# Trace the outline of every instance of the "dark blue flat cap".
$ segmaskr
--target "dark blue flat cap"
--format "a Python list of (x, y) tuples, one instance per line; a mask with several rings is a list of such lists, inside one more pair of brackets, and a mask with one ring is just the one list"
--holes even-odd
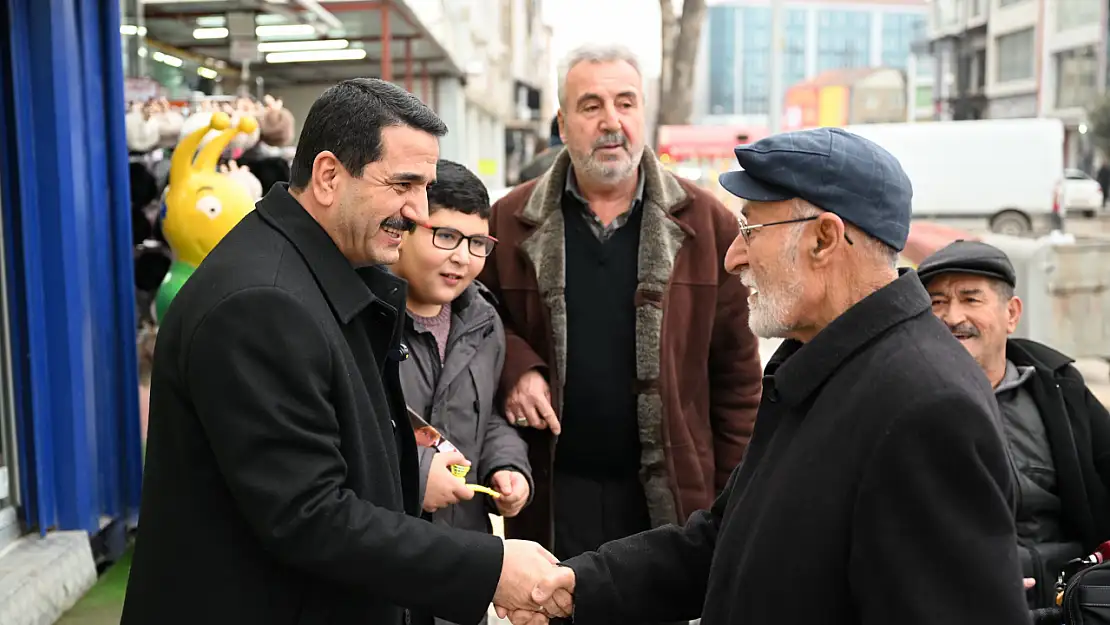
[(735, 153), (742, 171), (725, 172), (719, 176), (720, 185), (733, 195), (751, 201), (773, 202), (801, 198), (823, 210), (833, 213), (877, 239), (900, 251), (904, 249), (911, 221), (912, 185), (897, 159), (886, 150), (869, 140), (838, 128), (818, 128), (773, 135), (754, 143), (735, 147)]

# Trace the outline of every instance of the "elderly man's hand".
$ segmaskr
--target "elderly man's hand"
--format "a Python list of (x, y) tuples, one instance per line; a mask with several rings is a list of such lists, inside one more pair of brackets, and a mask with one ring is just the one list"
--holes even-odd
[(524, 374), (518, 381), (506, 397), (505, 414), (510, 423), (521, 427), (530, 426), (539, 429), (550, 428), (553, 434), (557, 435), (561, 432), (561, 427), (552, 407), (550, 391), (547, 381), (539, 371), (532, 370)]
[(562, 566), (557, 566), (548, 571), (547, 575), (538, 583), (532, 593), (532, 601), (541, 606), (544, 614), (555, 617), (569, 617), (573, 614), (574, 608), (573, 595), (576, 582), (576, 575), (572, 569)]
[(556, 558), (536, 543), (520, 540), (506, 540), (504, 544), (504, 553), (501, 574), (493, 599), (493, 603), (499, 616), (503, 618), (517, 611), (540, 612), (540, 605), (532, 600), (532, 595), (537, 586), (558, 562)]

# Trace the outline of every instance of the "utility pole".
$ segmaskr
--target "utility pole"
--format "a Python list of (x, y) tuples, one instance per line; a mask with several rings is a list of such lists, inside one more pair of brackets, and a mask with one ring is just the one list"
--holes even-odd
[(783, 0), (771, 0), (771, 29), (770, 84), (769, 104), (768, 113), (770, 134), (780, 133), (783, 113), (782, 109), (784, 96), (783, 81), (783, 50), (784, 46), (783, 9)]

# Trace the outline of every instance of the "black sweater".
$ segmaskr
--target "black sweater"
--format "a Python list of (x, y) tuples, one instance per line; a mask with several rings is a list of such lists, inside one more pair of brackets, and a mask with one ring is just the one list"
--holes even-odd
[(555, 464), (558, 470), (585, 476), (610, 478), (636, 475), (641, 465), (637, 418), (635, 344), (636, 318), (634, 304), (637, 282), (639, 235), (642, 210), (635, 211), (629, 221), (603, 243), (589, 228), (580, 206), (568, 206), (565, 212), (567, 331), (567, 359), (561, 434)]

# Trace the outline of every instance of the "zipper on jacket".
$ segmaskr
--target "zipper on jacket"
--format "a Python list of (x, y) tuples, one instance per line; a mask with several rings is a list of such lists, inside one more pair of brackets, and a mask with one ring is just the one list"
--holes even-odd
[[(433, 408), (439, 402), (441, 394), (446, 392), (446, 388), (441, 388), (441, 378), (447, 355), (450, 354), (452, 348), (465, 338), (480, 330), (482, 330), (493, 322), (496, 311), (487, 311), (489, 312), (465, 327), (453, 337), (449, 338), (444, 350), (444, 361), (436, 363), (436, 382), (433, 390), (431, 407)], [(433, 347), (438, 351), (438, 345)], [(434, 343), (434, 336), (432, 340)]]

